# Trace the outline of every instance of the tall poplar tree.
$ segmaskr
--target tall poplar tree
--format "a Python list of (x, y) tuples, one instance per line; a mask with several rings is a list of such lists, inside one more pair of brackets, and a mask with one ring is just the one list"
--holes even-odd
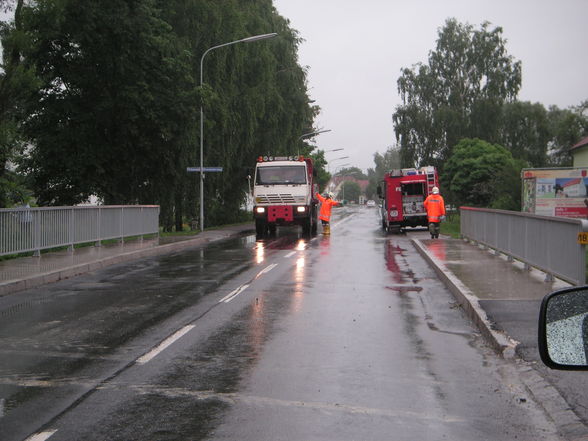
[(493, 142), (497, 141), (502, 104), (516, 99), (521, 83), (521, 64), (507, 53), (505, 40), (500, 26), (490, 30), (490, 24), (486, 22), (477, 30), (468, 24), (463, 24), (450, 18), (439, 32), (436, 47), (429, 55), (428, 64), (418, 64), (412, 68), (404, 68), (398, 82), (398, 89), (403, 103), (398, 106), (393, 116), (396, 134), (401, 150), (403, 165), (408, 166), (434, 165), (441, 166), (450, 155), (452, 147), (463, 137), (478, 137)]

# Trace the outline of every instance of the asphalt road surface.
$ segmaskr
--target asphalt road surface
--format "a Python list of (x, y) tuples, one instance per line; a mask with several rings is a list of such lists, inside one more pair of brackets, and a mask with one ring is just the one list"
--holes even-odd
[(203, 248), (127, 263), (0, 299), (0, 439), (4, 441), (181, 440), (301, 440), (468, 440), (559, 440), (554, 426), (524, 387), (517, 363), (498, 358), (455, 304), (454, 299), (411, 245), (410, 237), (428, 237), (426, 231), (386, 236), (380, 230), (375, 208), (336, 208), (330, 236), (303, 237), (297, 229), (278, 229), (276, 236), (258, 240), (250, 235)]

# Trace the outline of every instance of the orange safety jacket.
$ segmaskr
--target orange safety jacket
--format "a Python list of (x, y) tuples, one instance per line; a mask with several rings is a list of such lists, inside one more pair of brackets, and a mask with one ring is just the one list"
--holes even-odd
[(319, 215), (319, 219), (329, 222), (331, 214), (332, 206), (337, 206), (342, 204), (332, 199), (328, 199), (317, 193), (316, 196), (321, 202), (321, 206)]
[(441, 222), (441, 216), (445, 216), (446, 212), (445, 209), (444, 200), (442, 196), (438, 194), (430, 194), (425, 200), (423, 204), (427, 212), (428, 222), (433, 222), (437, 223)]

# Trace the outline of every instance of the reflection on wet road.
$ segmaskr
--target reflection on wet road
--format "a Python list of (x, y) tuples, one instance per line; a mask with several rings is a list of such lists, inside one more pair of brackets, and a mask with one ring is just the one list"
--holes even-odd
[(126, 264), (1, 301), (0, 346), (0, 396), (4, 405), (0, 418), (0, 439), (21, 440), (32, 434), (49, 434), (49, 440), (326, 440), (439, 439), (550, 440), (559, 439), (541, 411), (529, 397), (523, 406), (516, 400), (527, 393), (519, 385), (516, 370), (483, 345), (475, 329), (463, 317), (452, 298), (410, 244), (410, 235), (383, 235), (373, 209), (347, 208), (336, 211), (330, 236), (303, 237), (297, 230), (279, 229), (276, 236), (257, 241), (253, 235), (199, 250)]

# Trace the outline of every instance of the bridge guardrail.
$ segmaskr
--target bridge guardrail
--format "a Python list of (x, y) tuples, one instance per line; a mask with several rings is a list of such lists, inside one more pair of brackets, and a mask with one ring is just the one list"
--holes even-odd
[(113, 239), (122, 239), (132, 236), (142, 236), (148, 234), (157, 234), (159, 230), (159, 206), (135, 205), (131, 206), (92, 206), (23, 208), (9, 209), (0, 209), (0, 256), (28, 252), (33, 252), (38, 256), (41, 250), (65, 246), (73, 247), (75, 244), (93, 242), (99, 243), (104, 240)]
[(460, 219), (461, 235), (465, 238), (481, 244), (538, 269), (549, 275), (554, 276), (575, 285), (583, 285), (586, 281), (586, 255), (585, 246), (579, 244), (577, 238), (579, 233), (588, 231), (588, 220), (542, 216), (519, 212), (468, 207), (460, 207)]

